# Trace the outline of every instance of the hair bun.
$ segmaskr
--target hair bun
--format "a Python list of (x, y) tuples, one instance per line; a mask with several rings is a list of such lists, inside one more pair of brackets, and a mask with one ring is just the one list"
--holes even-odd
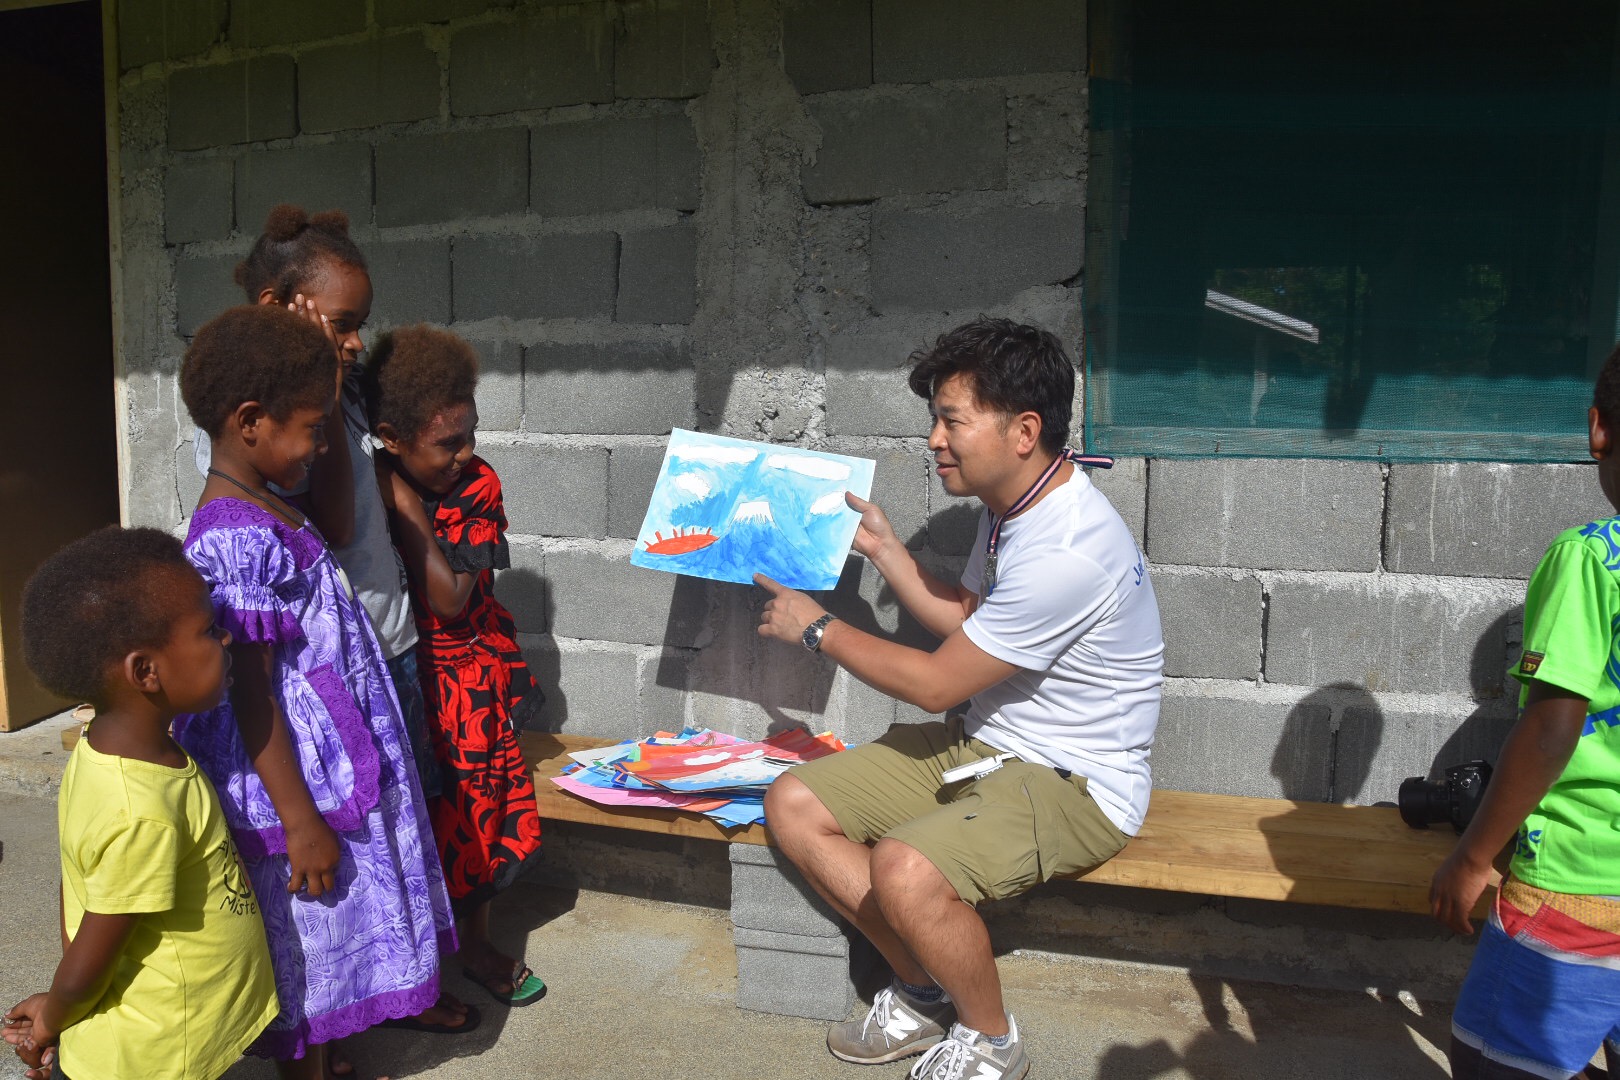
[(267, 217), (264, 232), (271, 240), (280, 243), (292, 240), (311, 224), (309, 216), (302, 207), (291, 204), (279, 204), (272, 209)]
[(330, 232), (334, 232), (346, 236), (348, 235), (350, 222), (347, 214), (343, 210), (335, 209), (315, 214), (308, 219), (310, 226)]

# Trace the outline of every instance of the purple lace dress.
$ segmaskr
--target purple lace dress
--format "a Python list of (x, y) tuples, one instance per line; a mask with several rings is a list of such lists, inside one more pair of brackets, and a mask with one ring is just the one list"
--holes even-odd
[(246, 752), (229, 700), (209, 713), (177, 717), (174, 735), (213, 779), (263, 912), (282, 1010), (251, 1049), (278, 1059), (298, 1058), (311, 1046), (429, 1008), (439, 996), (439, 950), (456, 948), (451, 909), (397, 701), (374, 631), (314, 526), (293, 529), (253, 503), (222, 497), (198, 509), (191, 523), (184, 549), (211, 588), (218, 621), (236, 640), (273, 645), (275, 691), (316, 805), (339, 838), (341, 853), (334, 890), (317, 899), (287, 894), (290, 869), (281, 822)]

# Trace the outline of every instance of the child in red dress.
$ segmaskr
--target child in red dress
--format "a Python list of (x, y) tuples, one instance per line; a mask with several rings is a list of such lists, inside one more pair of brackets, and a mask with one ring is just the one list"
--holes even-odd
[(477, 359), (470, 346), (453, 333), (413, 325), (380, 338), (361, 377), (371, 428), (387, 453), (377, 455), (379, 480), (395, 540), (406, 564), (420, 639), (418, 651), (432, 750), (441, 772), (442, 792), (430, 801), (430, 812), (454, 909), (462, 922), (461, 951), (464, 973), (506, 1005), (527, 1006), (544, 994), (545, 985), (523, 962), (498, 952), (489, 938), (489, 903), (539, 854), (540, 826), (533, 785), (516, 737), (526, 722), (537, 715), (544, 700), (516, 642), (513, 619), (493, 594), (493, 571), (510, 565), (500, 483), (491, 467), (475, 455)]

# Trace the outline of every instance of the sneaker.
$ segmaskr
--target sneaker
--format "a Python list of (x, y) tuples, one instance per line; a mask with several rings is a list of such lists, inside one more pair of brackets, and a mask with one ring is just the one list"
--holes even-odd
[(959, 1024), (953, 1025), (949, 1037), (935, 1045), (910, 1071), (911, 1080), (1022, 1080), (1029, 1072), (1029, 1061), (1023, 1050), (1015, 1023), (1009, 1015), (1010, 1044), (1005, 1048), (999, 1049), (992, 1045), (988, 1038)]
[(878, 993), (871, 1008), (863, 1020), (837, 1023), (828, 1031), (827, 1042), (830, 1052), (844, 1061), (866, 1064), (884, 1063), (924, 1051), (944, 1039), (947, 1029), (955, 1020), (955, 1007), (947, 998), (935, 1003), (917, 1002), (887, 986)]

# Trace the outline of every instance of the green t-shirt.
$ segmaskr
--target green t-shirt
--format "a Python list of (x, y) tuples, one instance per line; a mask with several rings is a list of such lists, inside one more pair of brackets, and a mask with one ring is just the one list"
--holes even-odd
[(1511, 872), (1529, 884), (1554, 891), (1577, 894), (1620, 895), (1620, 516), (1566, 531), (1554, 541), (1529, 582), (1525, 609), (1523, 653), (1512, 674), (1526, 685), (1521, 694), (1521, 708), (1532, 681), (1541, 682), (1587, 698), (1588, 715), (1574, 754), (1556, 782), (1518, 830)]

